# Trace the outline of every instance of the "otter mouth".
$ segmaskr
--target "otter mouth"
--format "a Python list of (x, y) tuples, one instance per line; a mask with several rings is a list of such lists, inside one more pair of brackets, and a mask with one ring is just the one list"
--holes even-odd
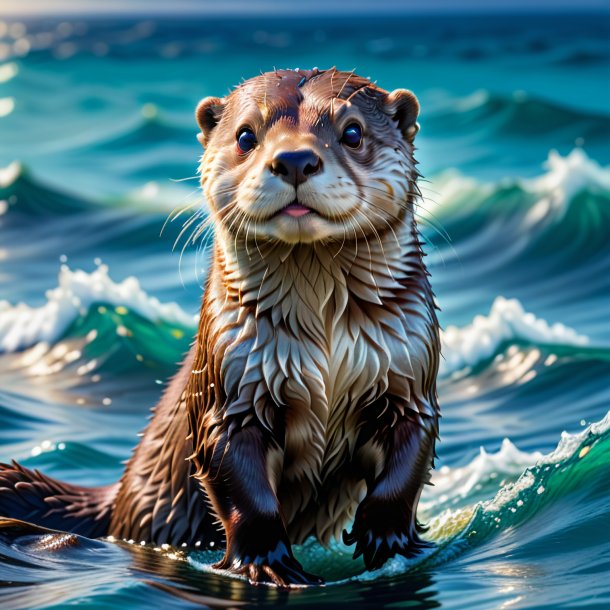
[(305, 216), (309, 214), (317, 214), (314, 210), (302, 204), (296, 199), (278, 211), (274, 216), (286, 215), (295, 218), (299, 218)]

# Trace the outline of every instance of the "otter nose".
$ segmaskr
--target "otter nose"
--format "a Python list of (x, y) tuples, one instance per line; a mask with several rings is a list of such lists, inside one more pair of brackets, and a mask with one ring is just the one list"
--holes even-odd
[(270, 165), (270, 169), (273, 174), (279, 176), (285, 181), (292, 185), (298, 185), (305, 181), (311, 176), (317, 173), (321, 170), (322, 164), (320, 157), (310, 149), (304, 149), (293, 151), (282, 151), (277, 153), (272, 160)]

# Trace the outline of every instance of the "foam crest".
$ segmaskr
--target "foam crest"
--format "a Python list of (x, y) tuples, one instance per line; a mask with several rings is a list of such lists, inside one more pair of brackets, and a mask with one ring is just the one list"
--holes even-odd
[[(46, 292), (46, 304), (35, 308), (25, 303), (12, 304), (7, 301), (0, 301), (0, 352), (12, 352), (30, 347), (40, 342), (51, 344), (59, 339), (79, 316), (84, 316), (92, 304), (99, 303), (128, 308), (152, 322), (162, 320), (166, 323), (192, 327), (196, 324), (196, 317), (191, 317), (175, 303), (162, 303), (144, 291), (135, 277), (129, 277), (121, 282), (112, 281), (107, 265), (101, 265), (91, 273), (80, 270), (73, 270), (62, 264), (58, 280), (58, 286)], [(497, 297), (488, 316), (477, 315), (471, 324), (464, 327), (449, 326), (441, 335), (444, 359), (441, 363), (441, 375), (445, 376), (466, 367), (471, 367), (493, 357), (506, 342), (526, 342), (538, 345), (553, 344), (581, 346), (588, 344), (588, 338), (559, 323), (551, 325), (546, 321), (526, 312), (518, 300)]]
[(22, 165), (18, 161), (14, 161), (7, 166), (0, 168), (0, 188), (7, 188), (13, 185), (21, 176), (23, 171)]
[[(442, 565), (461, 555), (469, 549), (481, 546), (487, 538), (519, 525), (544, 508), (543, 496), (547, 493), (546, 485), (555, 489), (555, 494), (550, 494), (545, 503), (562, 501), (556, 496), (562, 491), (570, 493), (556, 481), (557, 475), (565, 477), (564, 469), (569, 469), (574, 476), (572, 480), (576, 485), (579, 478), (574, 471), (589, 454), (596, 443), (607, 443), (610, 429), (610, 411), (603, 419), (590, 425), (578, 433), (563, 432), (556, 449), (545, 455), (538, 452), (528, 453), (520, 451), (506, 438), (496, 454), (489, 454), (484, 451), (465, 467), (441, 469), (432, 479), (436, 486), (427, 492), (429, 496), (448, 496), (450, 500), (456, 498), (465, 500), (459, 508), (447, 508), (429, 519), (427, 536), (439, 545), (431, 552), (411, 559), (396, 556), (380, 570), (358, 574), (354, 579), (362, 581), (374, 580), (380, 576), (390, 576), (418, 570), (423, 566)], [(475, 483), (490, 474), (498, 473), (512, 471), (514, 481), (504, 484), (493, 494), (482, 500), (475, 496)], [(601, 467), (607, 472), (607, 463), (603, 461)], [(426, 502), (419, 505), (426, 511)]]
[(425, 218), (439, 214), (442, 221), (447, 220), (450, 226), (456, 211), (463, 215), (467, 209), (469, 214), (480, 212), (482, 208), (487, 208), (489, 214), (497, 217), (502, 210), (498, 208), (497, 196), (516, 188), (521, 204), (517, 208), (522, 210), (526, 227), (550, 218), (557, 222), (562, 220), (579, 194), (587, 192), (600, 197), (604, 202), (610, 199), (610, 167), (603, 167), (588, 156), (582, 148), (576, 148), (564, 157), (552, 149), (543, 165), (545, 172), (536, 177), (527, 179), (507, 178), (494, 182), (481, 182), (454, 169), (449, 169), (433, 177), (431, 189), (422, 184), (424, 199), (420, 214)]
[(445, 376), (464, 368), (474, 366), (494, 356), (503, 344), (510, 342), (522, 342), (540, 345), (561, 345), (580, 346), (587, 345), (589, 341), (587, 337), (560, 323), (550, 324), (545, 320), (525, 311), (521, 303), (516, 299), (508, 299), (498, 296), (493, 303), (488, 316), (477, 315), (470, 324), (464, 327), (450, 326), (442, 333), (442, 351), (444, 358), (441, 362), (440, 374)]
[(431, 187), (424, 182), (419, 185), (422, 193), (423, 199), (420, 203), (416, 203), (419, 217), (427, 220), (436, 219), (437, 215), (442, 214), (446, 209), (465, 204), (471, 207), (473, 198), (479, 201), (483, 198), (488, 197), (493, 193), (494, 183), (481, 183), (471, 177), (465, 175), (454, 168), (450, 168), (433, 177)]
[[(540, 482), (534, 470), (542, 470), (549, 466), (557, 466), (573, 457), (578, 452), (580, 457), (584, 457), (590, 449), (590, 444), (596, 439), (601, 437), (610, 430), (610, 410), (603, 419), (590, 425), (579, 433), (562, 432), (560, 440), (557, 446), (552, 452), (541, 457), (529, 468), (524, 471), (517, 481), (501, 488), (493, 498), (481, 504), (482, 511), (491, 512), (499, 511), (512, 501), (516, 500), (520, 493), (535, 486)], [(540, 495), (545, 491), (543, 486), (539, 486), (535, 492)]]
[(60, 269), (58, 286), (46, 292), (46, 303), (39, 307), (33, 307), (23, 303), (13, 305), (6, 301), (0, 301), (0, 351), (11, 352), (29, 347), (39, 342), (52, 343), (58, 339), (78, 317), (86, 314), (89, 307), (96, 303), (102, 303), (129, 308), (151, 321), (161, 320), (190, 327), (194, 324), (194, 319), (186, 313), (175, 303), (162, 303), (144, 291), (135, 277), (129, 277), (121, 282), (115, 282), (110, 278), (107, 266), (101, 265), (91, 273), (80, 270), (72, 270), (64, 264)]
[(434, 486), (426, 490), (426, 496), (419, 505), (425, 511), (429, 511), (434, 505), (458, 498), (463, 499), (467, 498), (491, 479), (500, 481), (504, 478), (519, 475), (526, 468), (534, 464), (544, 456), (541, 452), (521, 452), (509, 439), (505, 437), (498, 452), (488, 453), (482, 446), (478, 455), (468, 464), (462, 467), (451, 468), (445, 465), (433, 472), (432, 482)]
[(532, 224), (550, 215), (557, 221), (561, 220), (565, 215), (572, 200), (580, 193), (587, 190), (610, 192), (610, 167), (603, 168), (595, 161), (589, 158), (582, 149), (577, 148), (563, 158), (557, 151), (551, 151), (543, 166), (548, 170), (543, 176), (521, 182), (525, 191), (540, 195), (540, 199), (531, 209), (526, 218), (526, 223)]

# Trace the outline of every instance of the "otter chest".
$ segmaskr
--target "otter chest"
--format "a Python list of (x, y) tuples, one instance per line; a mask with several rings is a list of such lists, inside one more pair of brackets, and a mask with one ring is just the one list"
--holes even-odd
[[(242, 308), (235, 311), (235, 321), (222, 321), (222, 327), (233, 336), (227, 338), (228, 349), (223, 359), (223, 381), (228, 399), (225, 415), (249, 412), (271, 430), (281, 420), (284, 433), (283, 477), (319, 480), (350, 456), (356, 444), (363, 407), (390, 389), (406, 397), (409, 389), (399, 387), (412, 374), (409, 356), (407, 314), (390, 297), (401, 290), (400, 284), (380, 266), (374, 279), (368, 269), (351, 275), (325, 250), (299, 249), (256, 283), (251, 277), (240, 287)], [(389, 303), (382, 303), (377, 291), (381, 282)]]
[(263, 379), (273, 401), (283, 411), (285, 426), (285, 477), (324, 479), (353, 453), (356, 444), (362, 407), (379, 397), (398, 379), (397, 374), (408, 374), (409, 360), (402, 316), (396, 317), (390, 312), (379, 307), (374, 318), (346, 308), (342, 315), (334, 319), (329, 315), (325, 318), (307, 318), (303, 315), (292, 324), (289, 316), (285, 322), (273, 327), (273, 333), (264, 350), (261, 358)]

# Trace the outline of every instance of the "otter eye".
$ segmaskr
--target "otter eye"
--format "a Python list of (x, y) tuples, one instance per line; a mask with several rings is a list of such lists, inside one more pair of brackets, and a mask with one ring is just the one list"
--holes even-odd
[(242, 155), (254, 149), (257, 143), (257, 139), (255, 135), (251, 129), (247, 128), (242, 128), (238, 133), (237, 138), (237, 142), (238, 150)]
[(362, 141), (362, 130), (359, 124), (353, 123), (347, 126), (344, 130), (342, 135), (341, 142), (347, 146), (351, 148), (358, 148)]

